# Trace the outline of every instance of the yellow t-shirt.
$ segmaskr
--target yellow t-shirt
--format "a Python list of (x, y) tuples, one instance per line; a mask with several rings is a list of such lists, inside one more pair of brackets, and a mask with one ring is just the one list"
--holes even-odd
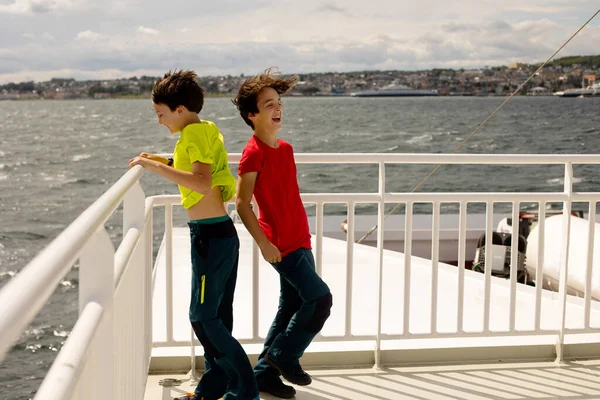
[[(225, 149), (222, 135), (215, 124), (209, 121), (201, 120), (201, 122), (188, 125), (181, 131), (179, 140), (176, 144), (173, 155), (174, 161), (174, 168), (190, 172), (192, 171), (192, 164), (197, 161), (203, 163), (211, 165), (212, 169), (212, 187), (221, 186), (223, 201), (229, 201), (235, 194), (235, 189), (236, 183), (228, 165), (228, 155)], [(182, 198), (181, 204), (187, 209), (198, 203), (202, 199), (204, 195), (180, 185), (179, 188)]]

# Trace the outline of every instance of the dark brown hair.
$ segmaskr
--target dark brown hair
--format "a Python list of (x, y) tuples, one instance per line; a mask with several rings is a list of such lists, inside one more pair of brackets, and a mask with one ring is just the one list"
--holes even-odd
[(263, 88), (270, 87), (274, 89), (278, 94), (282, 95), (288, 92), (295, 86), (299, 79), (297, 75), (286, 77), (281, 76), (278, 72), (274, 71), (272, 67), (262, 73), (244, 81), (240, 88), (236, 97), (232, 101), (239, 111), (241, 116), (250, 127), (254, 129), (252, 121), (248, 118), (249, 114), (259, 113), (257, 101), (258, 94)]
[(152, 90), (152, 101), (156, 104), (166, 104), (172, 112), (180, 105), (185, 106), (190, 111), (198, 113), (202, 110), (204, 99), (204, 91), (199, 85), (197, 81), (197, 75), (194, 71), (188, 70), (170, 71), (156, 81)]

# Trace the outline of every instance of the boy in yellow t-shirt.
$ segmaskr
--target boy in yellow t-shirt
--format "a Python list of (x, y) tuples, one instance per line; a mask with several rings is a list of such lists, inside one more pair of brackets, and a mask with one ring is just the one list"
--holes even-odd
[(233, 300), (238, 268), (239, 240), (233, 223), (227, 213), (224, 203), (235, 196), (235, 180), (230, 171), (222, 136), (214, 123), (200, 119), (198, 115), (202, 108), (204, 100), (204, 91), (196, 82), (197, 75), (192, 71), (176, 71), (167, 73), (155, 83), (152, 93), (152, 102), (160, 124), (165, 125), (172, 134), (180, 132), (180, 137), (175, 147), (172, 160), (154, 154), (144, 153), (130, 160), (130, 167), (139, 165), (168, 179), (178, 185), (182, 198), (181, 202), (188, 214), (191, 240), (192, 276), (192, 289), (189, 315), (192, 326), (205, 351), (205, 371), (194, 393), (181, 399), (216, 400), (222, 397), (226, 400), (258, 400), (258, 391), (251, 365), (243, 348), (232, 335), (233, 317)]

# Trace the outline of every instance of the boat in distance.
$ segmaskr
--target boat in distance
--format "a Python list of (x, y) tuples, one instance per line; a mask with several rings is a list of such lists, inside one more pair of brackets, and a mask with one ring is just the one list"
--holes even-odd
[(385, 86), (379, 89), (368, 90), (351, 93), (351, 96), (358, 97), (409, 97), (432, 96), (439, 96), (439, 92), (434, 89), (414, 89), (407, 86), (399, 84), (390, 84), (392, 85)]

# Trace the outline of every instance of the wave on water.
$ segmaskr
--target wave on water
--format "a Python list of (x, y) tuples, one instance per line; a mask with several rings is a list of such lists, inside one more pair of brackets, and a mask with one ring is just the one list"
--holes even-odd
[(77, 179), (73, 179), (68, 181), (67, 183), (70, 184), (80, 185), (97, 184), (101, 184), (103, 185), (108, 183), (105, 179), (93, 178), (79, 178)]
[(433, 135), (429, 133), (425, 133), (427, 134), (420, 135), (407, 140), (406, 143), (411, 144), (424, 144), (424, 142), (431, 142), (433, 139)]
[(20, 350), (32, 353), (44, 351), (57, 352), (64, 344), (64, 338), (67, 338), (70, 332), (60, 328), (65, 328), (61, 325), (43, 325), (23, 331), (23, 333), (13, 347), (14, 350)]
[(228, 120), (232, 120), (238, 118), (238, 116), (230, 116), (226, 117), (218, 117), (217, 120), (222, 121)]
[(0, 234), (0, 241), (17, 240), (36, 240), (47, 239), (48, 236), (38, 233), (26, 231), (8, 231)]
[(78, 161), (87, 159), (91, 157), (91, 154), (79, 154), (81, 155), (76, 155), (72, 157), (72, 161), (76, 162)]
[[(549, 179), (545, 182), (548, 184), (557, 186), (564, 185), (564, 177), (562, 177), (558, 178)], [(573, 179), (573, 183), (581, 183), (585, 182), (585, 178), (581, 177), (574, 177)]]

